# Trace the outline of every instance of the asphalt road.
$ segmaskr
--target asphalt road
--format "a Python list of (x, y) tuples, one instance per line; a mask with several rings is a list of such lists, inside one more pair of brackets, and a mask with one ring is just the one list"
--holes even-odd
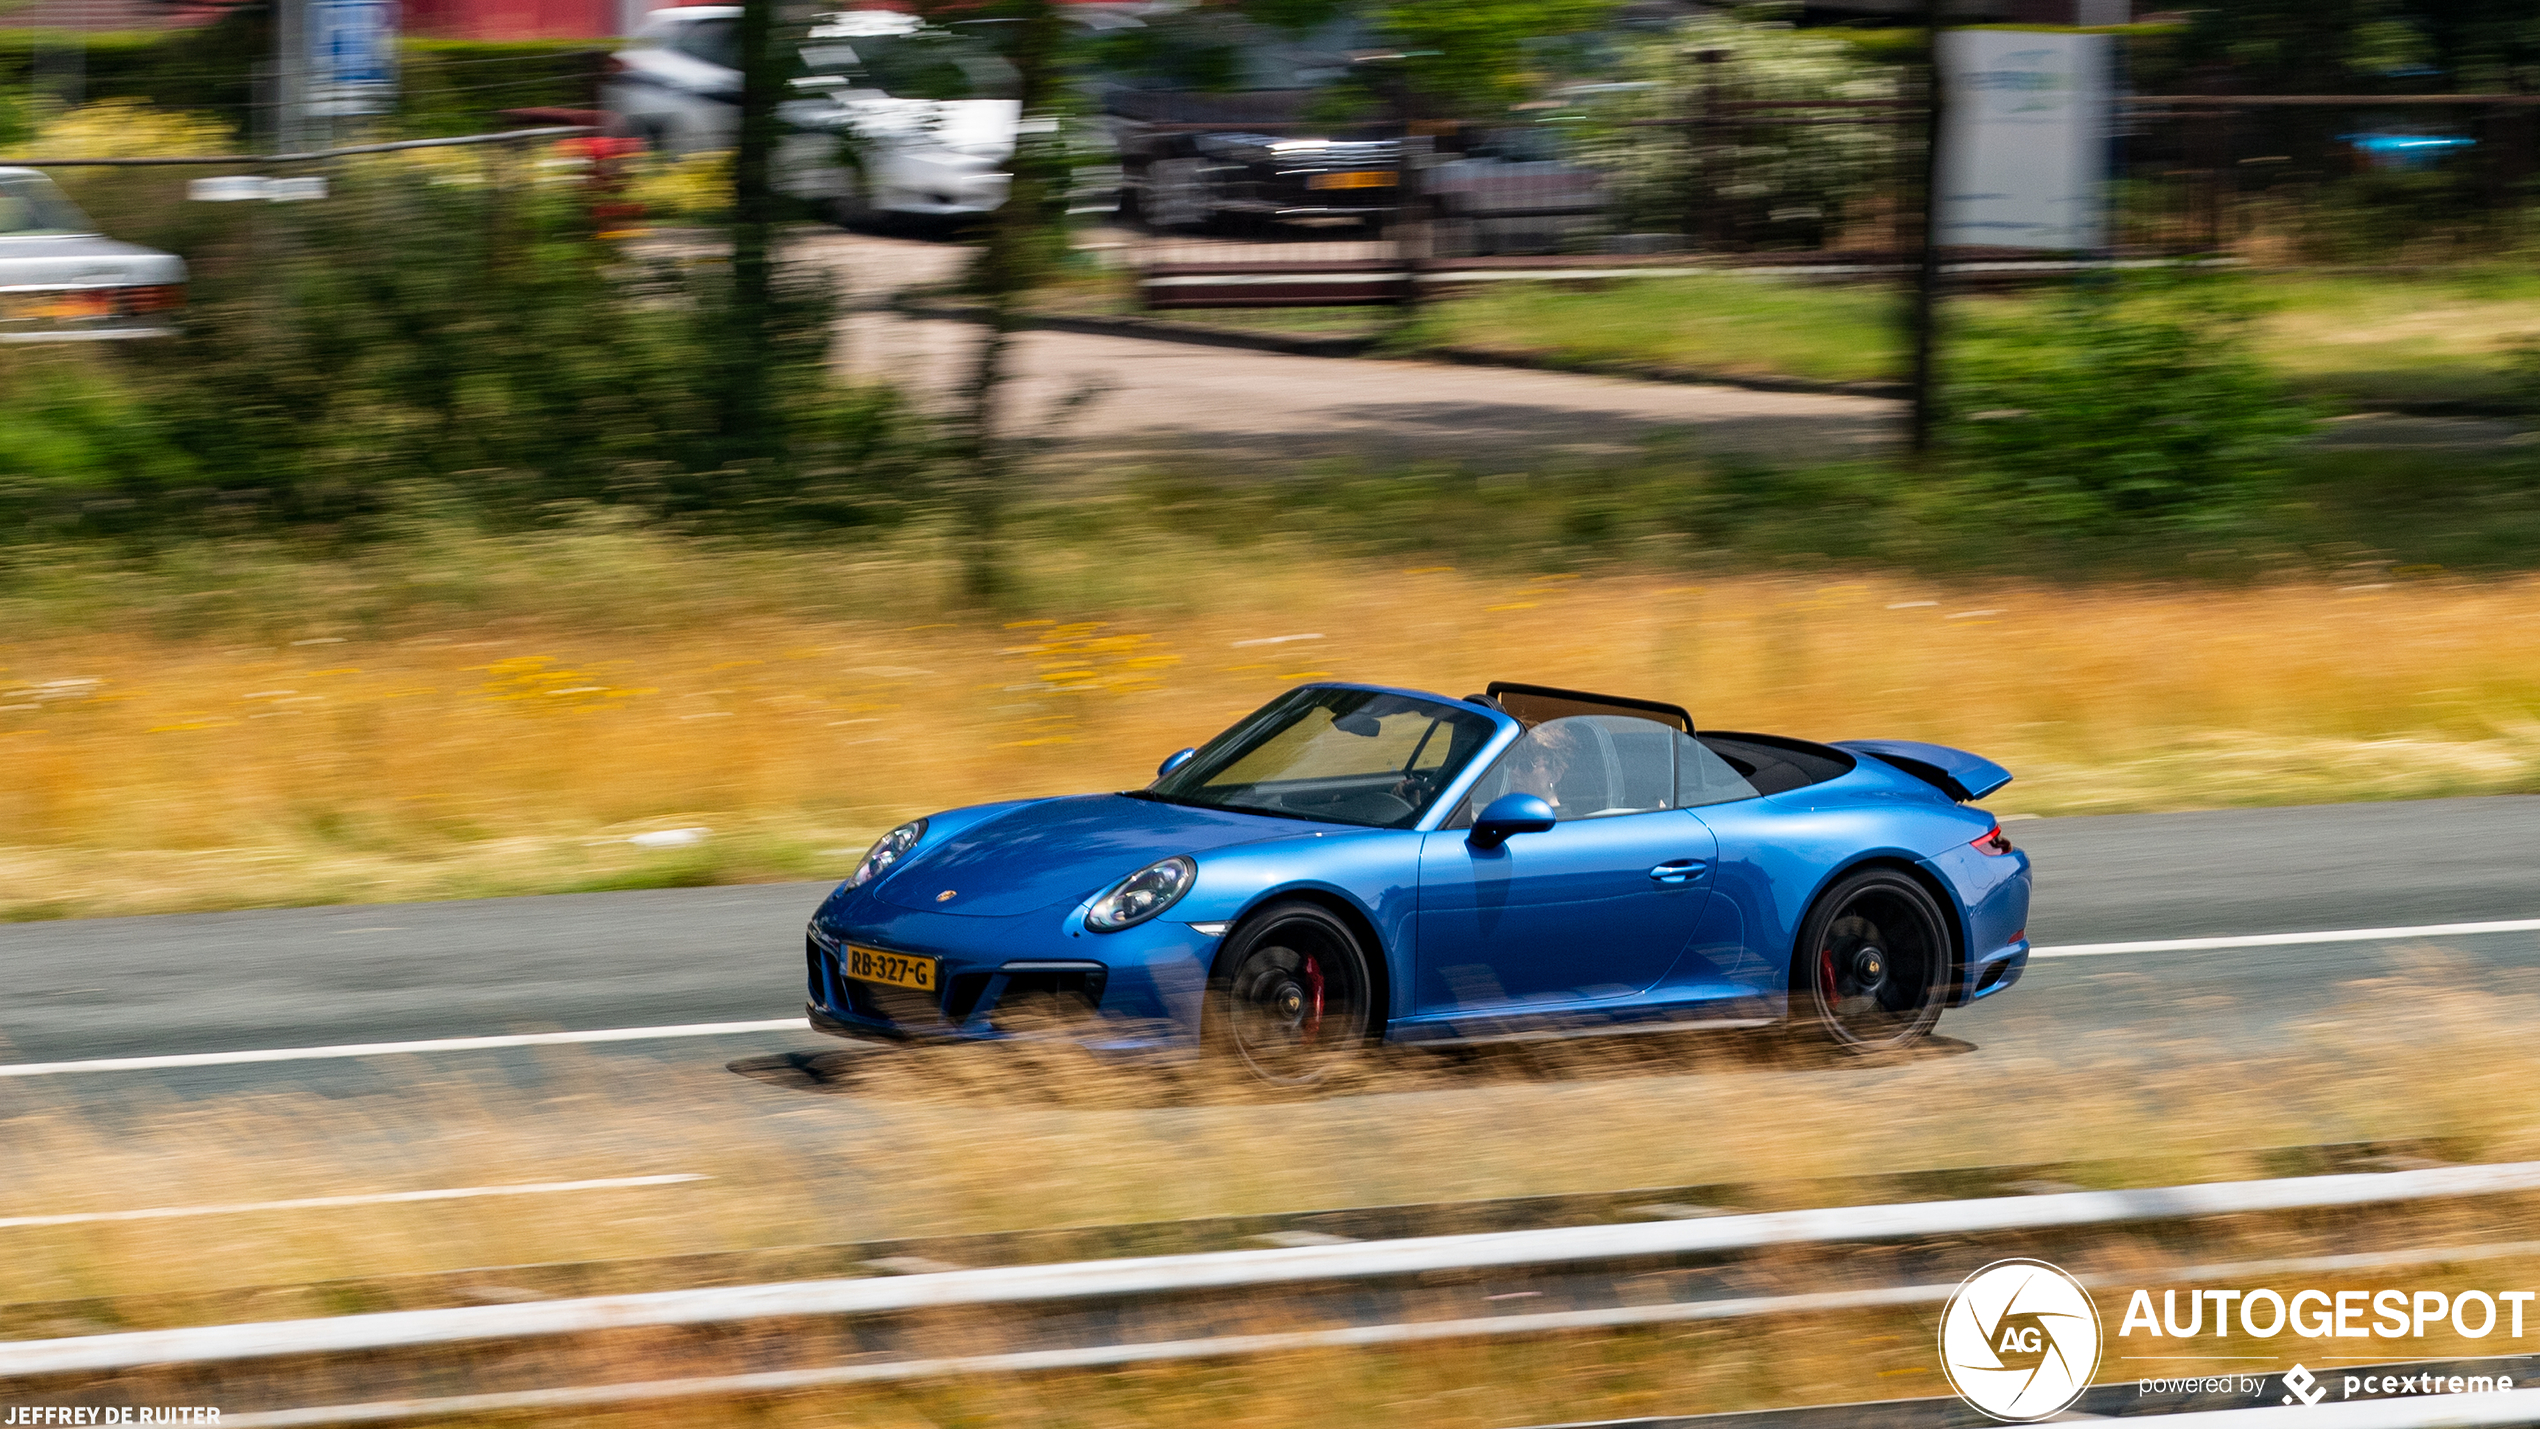
[[(783, 885), (40, 923), (0, 928), (0, 1061), (50, 1061), (776, 1018), (799, 1012), (801, 927), (826, 885)], [(2022, 821), (2008, 827), (2038, 862), (2040, 883), (2030, 934), (2041, 946), (2540, 918), (2540, 798), (2520, 797)], [(2077, 1037), (2156, 1029), (2164, 1036), (2242, 1037), (2298, 1021), (2346, 996), (2346, 986), (2422, 959), (2423, 950), (2395, 941), (2040, 959), (2013, 993), (1947, 1015), (1941, 1030), (1983, 1048), (2050, 1050)], [(2540, 978), (2540, 933), (2442, 939), (2467, 975), (2501, 983)], [(206, 1070), (180, 1080), (204, 1090), (287, 1081), (380, 1077), (374, 1064), (308, 1062)], [(626, 1055), (697, 1059), (832, 1042), (802, 1032), (627, 1045)], [(126, 1074), (91, 1074), (49, 1081), (108, 1082)]]

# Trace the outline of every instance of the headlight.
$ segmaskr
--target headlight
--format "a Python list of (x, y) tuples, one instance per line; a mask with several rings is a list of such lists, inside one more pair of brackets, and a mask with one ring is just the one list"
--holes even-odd
[(922, 839), (927, 828), (927, 820), (919, 819), (905, 823), (886, 834), (870, 848), (849, 879), (847, 887), (862, 886), (890, 870)]
[(1196, 868), (1191, 858), (1178, 856), (1160, 861), (1138, 870), (1096, 899), (1086, 916), (1087, 927), (1094, 932), (1118, 931), (1155, 917), (1176, 902), (1195, 880)]

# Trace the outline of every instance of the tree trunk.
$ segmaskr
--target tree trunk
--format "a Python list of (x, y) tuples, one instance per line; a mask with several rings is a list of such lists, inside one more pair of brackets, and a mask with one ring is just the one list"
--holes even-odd
[(746, 461), (774, 457), (783, 447), (767, 404), (767, 374), (773, 358), (771, 276), (775, 200), (770, 180), (782, 76), (775, 50), (775, 0), (743, 0), (736, 33), (743, 78), (738, 139), (733, 172), (733, 217), (727, 329), (720, 347), (724, 367), (719, 425), (725, 459)]
[[(1051, 212), (1058, 189), (1060, 154), (1056, 132), (1017, 134), (1008, 196), (989, 224), (973, 280), (987, 314), (973, 365), (956, 452), (965, 590), (972, 599), (993, 600), (1010, 587), (1000, 537), (1003, 513), (1013, 499), (1011, 465), (1000, 427), (1000, 394), (1006, 378), (1011, 336), (1020, 324), (1023, 304), (1042, 274), (1048, 243), (1064, 240), (1064, 215)], [(1015, 18), (1008, 57), (1019, 77), (1020, 114), (1026, 122), (1049, 115), (1055, 101), (1063, 23), (1055, 0), (1017, 0), (1001, 9)]]

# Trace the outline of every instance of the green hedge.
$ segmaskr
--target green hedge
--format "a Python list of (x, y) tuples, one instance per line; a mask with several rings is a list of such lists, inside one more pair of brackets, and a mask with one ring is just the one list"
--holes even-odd
[[(613, 43), (606, 40), (491, 42), (408, 38), (402, 45), (404, 90), (391, 126), (400, 134), (427, 137), (479, 132), (498, 126), (500, 110), (529, 107), (596, 107), (598, 80)], [(261, 13), (237, 13), (203, 29), (160, 33), (100, 33), (84, 37), (82, 99), (137, 98), (161, 107), (215, 114), (245, 137), (257, 132), (253, 67), (271, 54), (271, 27)], [(20, 137), (8, 132), (31, 90), (38, 49), (57, 50), (70, 38), (58, 32), (0, 29), (0, 144)]]
[(424, 137), (485, 131), (501, 110), (534, 107), (596, 108), (598, 83), (613, 44), (603, 40), (497, 42), (411, 39), (403, 43), (403, 85), (399, 121), (404, 128)]

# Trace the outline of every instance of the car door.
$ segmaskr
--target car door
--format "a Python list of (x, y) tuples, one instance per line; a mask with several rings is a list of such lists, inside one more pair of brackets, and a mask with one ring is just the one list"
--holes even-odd
[[(1519, 740), (1477, 784), (1451, 826), (1423, 836), (1418, 900), (1415, 1016), (1545, 1010), (1631, 998), (1662, 982), (1690, 940), (1707, 899), (1715, 841), (1702, 822), (1675, 805), (1674, 729), (1642, 718), (1576, 715), (1540, 724)], [(1469, 839), (1471, 813), (1508, 791), (1538, 794), (1554, 806), (1556, 826), (1483, 849)]]

